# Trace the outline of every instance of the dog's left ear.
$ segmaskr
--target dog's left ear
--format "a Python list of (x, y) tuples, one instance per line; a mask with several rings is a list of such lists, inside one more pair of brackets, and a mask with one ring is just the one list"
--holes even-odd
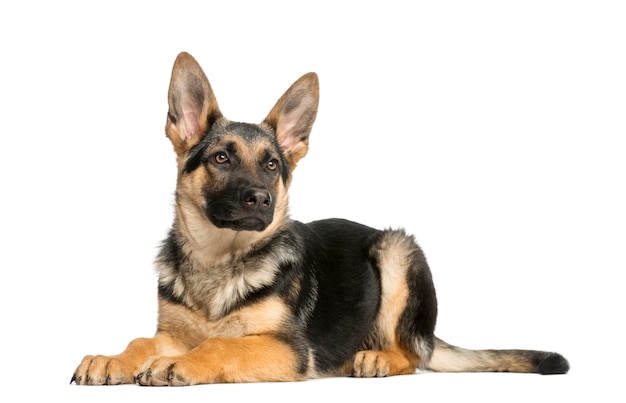
[(292, 169), (293, 169), (299, 160), (307, 154), (309, 135), (316, 117), (319, 98), (319, 81), (316, 73), (307, 73), (295, 82), (283, 95), (277, 102), (263, 122), (275, 129), (276, 137)]

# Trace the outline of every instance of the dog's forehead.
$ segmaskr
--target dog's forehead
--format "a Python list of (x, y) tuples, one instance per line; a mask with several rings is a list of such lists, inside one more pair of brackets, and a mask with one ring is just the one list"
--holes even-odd
[(207, 148), (218, 147), (227, 143), (239, 145), (239, 148), (245, 148), (249, 151), (263, 147), (276, 147), (276, 141), (275, 136), (258, 125), (240, 122), (231, 122), (214, 128), (207, 134), (206, 142)]

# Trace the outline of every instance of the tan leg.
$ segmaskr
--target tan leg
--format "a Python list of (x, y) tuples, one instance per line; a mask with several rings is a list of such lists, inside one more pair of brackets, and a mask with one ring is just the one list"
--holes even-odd
[(107, 356), (99, 355), (93, 356), (89, 355), (84, 358), (74, 373), (71, 382), (75, 382), (78, 385), (110, 385), (134, 383), (137, 374), (148, 357), (153, 356), (164, 351), (180, 351), (170, 337), (158, 335), (153, 338), (139, 338), (131, 341), (125, 351), (120, 354), (112, 356)]
[(141, 369), (137, 379), (138, 384), (155, 386), (166, 385), (174, 386), (224, 382), (294, 381), (305, 379), (305, 375), (299, 368), (299, 363), (296, 354), (289, 346), (269, 336), (247, 336), (240, 338), (218, 338), (208, 339), (197, 347), (182, 355), (171, 357), (152, 357), (147, 360)]

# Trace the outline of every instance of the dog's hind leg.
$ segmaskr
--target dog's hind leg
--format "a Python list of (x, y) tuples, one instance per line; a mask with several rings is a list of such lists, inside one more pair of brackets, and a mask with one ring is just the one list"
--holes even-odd
[(380, 271), (381, 290), (380, 307), (374, 330), (364, 343), (363, 350), (355, 355), (350, 372), (353, 377), (379, 377), (414, 373), (416, 368), (425, 366), (430, 359), (434, 346), (434, 333), (437, 311), (436, 297), (430, 271), (423, 253), (412, 237), (400, 230), (396, 231), (388, 230), (380, 233), (373, 241), (369, 249), (370, 257)]

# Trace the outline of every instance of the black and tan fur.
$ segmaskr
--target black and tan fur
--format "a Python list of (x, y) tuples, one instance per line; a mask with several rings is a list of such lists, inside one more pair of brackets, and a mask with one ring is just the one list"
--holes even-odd
[(560, 354), (525, 350), (465, 350), (447, 344), (434, 336), (437, 308), (435, 291), (426, 259), (413, 237), (400, 230), (381, 231), (350, 221), (331, 219), (304, 224), (290, 219), (287, 212), (289, 186), (293, 169), (307, 152), (309, 136), (317, 111), (319, 93), (317, 74), (308, 73), (292, 84), (261, 124), (235, 123), (223, 117), (204, 71), (188, 53), (180, 53), (174, 64), (170, 88), (166, 132), (177, 156), (178, 172), (174, 222), (157, 258), (158, 284), (158, 323), (155, 337), (134, 339), (120, 355), (84, 357), (71, 379), (78, 385), (137, 383), (143, 385), (186, 385), (223, 382), (292, 381), (331, 376), (379, 377), (415, 373), (416, 368), (437, 371), (510, 371), (548, 374), (568, 372), (569, 364)]

